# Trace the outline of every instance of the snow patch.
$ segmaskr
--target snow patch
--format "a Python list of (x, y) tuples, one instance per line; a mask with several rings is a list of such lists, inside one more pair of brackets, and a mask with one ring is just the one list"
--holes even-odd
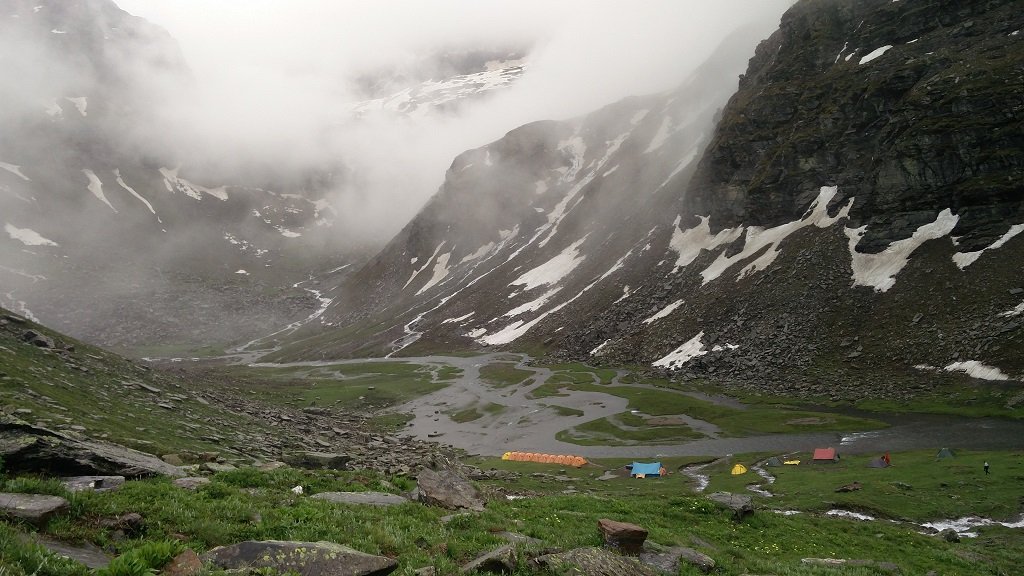
[(862, 65), (867, 63), (881, 56), (893, 47), (892, 45), (886, 45), (876, 49), (864, 56), (860, 59), (859, 64)]
[(647, 149), (642, 153), (647, 154), (660, 148), (668, 139), (672, 133), (673, 121), (671, 117), (665, 116), (658, 130), (652, 139)]
[(448, 263), (452, 253), (446, 253), (439, 256), (435, 263), (432, 276), (425, 285), (416, 292), (416, 295), (420, 295), (446, 278), (449, 272)]
[(281, 226), (275, 226), (274, 228), (278, 230), (281, 235), (287, 238), (295, 238), (303, 236), (301, 233), (290, 230)]
[[(160, 168), (159, 171), (164, 177), (164, 183), (167, 190), (172, 192), (179, 191), (188, 196), (196, 200), (202, 200), (202, 194), (205, 193), (222, 201), (228, 201), (228, 195), (225, 186), (211, 189), (193, 183), (183, 178), (178, 177), (180, 166), (172, 170), (164, 167)], [(258, 218), (259, 214), (254, 210)]]
[(977, 261), (985, 251), (998, 249), (1004, 245), (1010, 240), (1024, 231), (1024, 224), (1018, 224), (1010, 227), (1008, 231), (1001, 237), (990, 245), (978, 251), (964, 253), (959, 252), (951, 256), (955, 264), (962, 270)]
[(117, 183), (139, 200), (147, 207), (152, 214), (157, 215), (151, 203), (143, 197), (131, 187), (126, 184), (120, 174), (119, 169), (113, 171), (115, 175)]
[(547, 192), (549, 188), (548, 183), (544, 180), (540, 180), (535, 183), (535, 191), (534, 191), (536, 195), (541, 195)]
[(710, 233), (709, 217), (701, 215), (699, 224), (693, 228), (685, 230), (679, 229), (680, 217), (676, 216), (673, 234), (669, 247), (677, 253), (678, 257), (674, 266), (673, 273), (693, 262), (699, 255), (702, 250), (712, 250), (720, 246), (729, 244), (739, 238), (743, 231), (742, 227), (723, 229), (713, 236)]
[(522, 285), (526, 291), (544, 285), (551, 285), (559, 282), (574, 270), (586, 257), (579, 254), (579, 248), (587, 237), (585, 236), (566, 248), (562, 252), (543, 264), (523, 274), (517, 279), (512, 281), (510, 285)]
[(668, 305), (655, 314), (643, 320), (643, 324), (651, 324), (657, 320), (668, 316), (680, 306), (684, 303), (684, 299), (680, 299)]
[(89, 180), (88, 189), (95, 197), (107, 205), (114, 213), (119, 213), (111, 204), (105, 196), (103, 192), (102, 183), (93, 171), (88, 169), (83, 169), (82, 172), (86, 175)]
[(601, 344), (591, 350), (589, 354), (592, 356), (596, 356), (600, 354), (605, 347), (612, 341), (610, 339), (605, 341)]
[(939, 213), (934, 222), (924, 225), (917, 229), (911, 237), (894, 242), (881, 252), (874, 254), (858, 253), (855, 248), (866, 231), (866, 226), (853, 229), (848, 228), (844, 230), (849, 240), (849, 249), (852, 257), (853, 279), (853, 286), (869, 286), (880, 292), (885, 292), (895, 284), (895, 276), (907, 265), (910, 254), (927, 241), (937, 239), (947, 235), (954, 229), (960, 217), (953, 214), (948, 208)]
[(33, 230), (26, 228), (19, 228), (9, 223), (5, 223), (5, 230), (11, 239), (17, 240), (28, 246), (48, 246), (57, 247), (59, 244), (42, 236)]
[(645, 110), (641, 110), (635, 113), (632, 117), (630, 121), (631, 125), (635, 126), (641, 122), (645, 118), (649, 112), (646, 108)]
[(22, 173), (20, 169), (20, 166), (0, 161), (0, 169), (3, 169), (17, 176), (26, 181), (31, 181), (29, 177)]
[(811, 225), (821, 228), (829, 227), (842, 218), (846, 218), (853, 204), (853, 198), (833, 217), (828, 216), (827, 205), (837, 193), (837, 187), (824, 186), (820, 188), (818, 196), (801, 219), (767, 229), (752, 226), (747, 228), (743, 250), (731, 256), (720, 253), (716, 260), (701, 273), (703, 277), (703, 285), (717, 278), (735, 264), (760, 253), (759, 257), (741, 269), (738, 278), (742, 278), (752, 273), (766, 269), (780, 254), (779, 245), (792, 234)]
[(236, 271), (235, 274), (244, 275), (249, 275), (249, 274), (246, 270), (242, 269), (240, 269)]
[(479, 259), (485, 256), (493, 250), (495, 246), (495, 242), (490, 242), (482, 246), (475, 252), (464, 257), (459, 263), (460, 265), (467, 262)]
[(474, 316), (475, 312), (471, 312), (467, 314), (456, 318), (449, 318), (441, 322), (441, 324), (458, 323), (468, 319), (473, 316)]
[(695, 336), (662, 358), (654, 362), (652, 366), (664, 367), (670, 369), (678, 368), (694, 358), (702, 356), (707, 354), (702, 341), (704, 333), (702, 330)]
[(65, 99), (73, 104), (79, 112), (81, 116), (86, 117), (87, 113), (88, 102), (87, 97), (66, 97)]
[(1012, 309), (1005, 312), (999, 314), (1000, 317), (1011, 317), (1021, 315), (1024, 311), (1024, 301)]
[(550, 290), (534, 300), (523, 304), (503, 314), (506, 317), (514, 317), (526, 312), (534, 312), (540, 309), (545, 304), (555, 295), (562, 290), (561, 288), (555, 288)]
[[(403, 287), (403, 290), (408, 287), (411, 282), (432, 262), (439, 252), (441, 248), (446, 244), (443, 240), (436, 248), (434, 252), (421, 268), (414, 270), (414, 271)], [(415, 263), (415, 259), (413, 262)]]
[(943, 368), (947, 372), (959, 371), (965, 373), (973, 378), (995, 381), (1005, 381), (1011, 379), (998, 368), (989, 366), (977, 361), (970, 360), (951, 363)]
[(57, 100), (53, 100), (49, 103), (48, 103), (45, 109), (46, 114), (54, 118), (61, 117), (63, 114), (63, 108), (55, 101)]
[(623, 293), (618, 299), (613, 302), (613, 304), (616, 304), (623, 300), (627, 298), (632, 294), (631, 289), (629, 285), (623, 286)]

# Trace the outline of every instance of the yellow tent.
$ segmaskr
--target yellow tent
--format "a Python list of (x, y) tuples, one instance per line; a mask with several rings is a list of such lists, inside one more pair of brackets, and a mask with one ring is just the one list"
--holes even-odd
[(802, 462), (799, 460), (788, 460), (783, 463), (785, 465), (798, 465)]
[(731, 474), (734, 475), (740, 475), (746, 473), (748, 469), (744, 465), (740, 464), (736, 464), (732, 469)]

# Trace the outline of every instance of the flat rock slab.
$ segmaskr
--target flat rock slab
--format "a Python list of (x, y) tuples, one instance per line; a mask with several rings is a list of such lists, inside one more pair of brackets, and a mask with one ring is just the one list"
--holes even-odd
[(351, 504), (358, 504), (378, 506), (391, 506), (404, 504), (410, 502), (407, 498), (394, 494), (378, 492), (325, 492), (312, 495), (313, 499), (323, 500), (334, 503)]
[(464, 574), (470, 573), (478, 571), (501, 574), (510, 573), (514, 571), (517, 562), (515, 550), (513, 544), (507, 544), (480, 556), (461, 567), (460, 572)]
[(685, 562), (696, 567), (704, 573), (708, 573), (715, 569), (716, 563), (712, 558), (694, 549), (685, 547), (673, 547), (661, 552), (645, 552), (640, 555), (640, 560), (646, 564), (666, 574), (678, 574), (681, 564)]
[(270, 568), (282, 572), (293, 570), (301, 576), (381, 576), (389, 574), (397, 568), (397, 560), (363, 553), (339, 544), (327, 542), (259, 541), (247, 541), (228, 546), (218, 547), (202, 555), (201, 559), (224, 569), (255, 568)]
[(34, 543), (43, 547), (55, 554), (78, 562), (91, 569), (106, 568), (112, 559), (112, 557), (103, 552), (99, 547), (90, 544), (80, 545), (72, 545), (48, 538), (37, 534), (21, 536), (21, 541)]
[(175, 479), (172, 483), (173, 485), (180, 488), (190, 490), (196, 490), (202, 486), (210, 483), (209, 479), (205, 477), (187, 477)]
[(418, 500), (425, 503), (451, 509), (458, 509), (462, 508), (481, 512), (484, 508), (484, 501), (479, 491), (467, 480), (452, 471), (436, 472), (425, 468), (417, 477)]
[(734, 521), (739, 521), (749, 515), (754, 513), (753, 501), (750, 496), (735, 494), (727, 492), (716, 492), (708, 495), (708, 498), (720, 506), (732, 510)]
[(68, 491), (73, 492), (87, 491), (88, 490), (99, 492), (115, 490), (125, 483), (126, 480), (124, 476), (79, 476), (75, 477), (68, 477), (61, 480)]
[(12, 493), (0, 493), (0, 515), (24, 520), (39, 526), (45, 525), (49, 518), (56, 514), (67, 510), (69, 505), (68, 501), (61, 497), (44, 495)]
[(598, 548), (579, 548), (562, 553), (540, 556), (532, 561), (537, 566), (561, 571), (578, 576), (659, 576), (659, 572), (631, 557), (624, 557), (606, 549)]
[(123, 476), (129, 478), (163, 475), (174, 477), (185, 476), (182, 471), (152, 455), (119, 445), (74, 437), (55, 431), (33, 425), (8, 415), (0, 415), (0, 457), (4, 462), (4, 469), (13, 472), (44, 472), (57, 476), (91, 475), (106, 476)]

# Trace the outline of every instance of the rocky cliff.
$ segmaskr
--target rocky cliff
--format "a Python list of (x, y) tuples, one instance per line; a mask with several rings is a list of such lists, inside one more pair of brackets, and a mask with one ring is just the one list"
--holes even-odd
[(280, 358), (391, 353), (399, 355), (463, 347), (502, 346), (597, 362), (640, 363), (681, 376), (743, 383), (764, 391), (787, 387), (819, 395), (896, 395), (964, 378), (1012, 380), (1023, 376), (1021, 328), (1022, 174), (1021, 127), (1021, 15), (1012, 2), (916, 2), (804, 0), (787, 12), (778, 29), (755, 49), (744, 74), (726, 49), (675, 92), (625, 101), (572, 121), (534, 123), (456, 159), (435, 199), (379, 255), (338, 289), (320, 327), (303, 332), (276, 354)]

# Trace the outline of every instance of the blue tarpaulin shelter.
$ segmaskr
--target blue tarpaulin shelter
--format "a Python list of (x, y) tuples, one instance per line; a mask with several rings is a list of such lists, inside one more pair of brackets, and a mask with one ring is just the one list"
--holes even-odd
[(661, 475), (662, 466), (660, 462), (647, 463), (635, 462), (631, 466), (631, 476), (636, 477), (640, 475), (645, 477), (654, 476), (656, 477)]

